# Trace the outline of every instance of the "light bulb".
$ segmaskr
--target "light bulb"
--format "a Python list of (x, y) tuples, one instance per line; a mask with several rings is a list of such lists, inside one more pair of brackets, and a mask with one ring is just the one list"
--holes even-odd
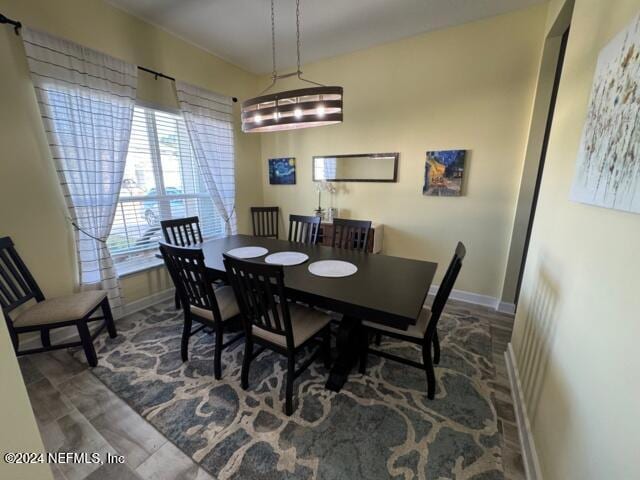
[(302, 110), (300, 108), (296, 108), (294, 111), (294, 114), (296, 118), (298, 118), (302, 117)]
[(317, 116), (320, 117), (324, 117), (325, 113), (325, 108), (322, 104), (318, 106), (317, 111)]
[(262, 119), (261, 115), (259, 114), (255, 114), (254, 117), (254, 122), (257, 123), (261, 123)]

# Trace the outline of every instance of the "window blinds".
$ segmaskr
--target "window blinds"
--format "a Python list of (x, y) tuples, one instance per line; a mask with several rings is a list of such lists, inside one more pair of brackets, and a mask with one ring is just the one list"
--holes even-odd
[(199, 216), (203, 236), (209, 238), (224, 235), (224, 223), (214, 206), (198, 169), (183, 118), (175, 114), (136, 105), (134, 111), (131, 134), (122, 185), (114, 221), (108, 241), (108, 245), (120, 274), (156, 263), (157, 242), (162, 239), (160, 220), (193, 216)]

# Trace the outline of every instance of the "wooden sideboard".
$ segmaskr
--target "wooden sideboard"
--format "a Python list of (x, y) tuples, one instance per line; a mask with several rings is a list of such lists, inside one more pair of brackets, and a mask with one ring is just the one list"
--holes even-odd
[[(382, 250), (383, 242), (384, 224), (372, 223), (372, 227), (369, 235), (367, 251), (371, 253), (380, 253)], [(331, 246), (333, 231), (333, 223), (329, 222), (322, 222), (318, 234), (318, 244), (329, 246)]]

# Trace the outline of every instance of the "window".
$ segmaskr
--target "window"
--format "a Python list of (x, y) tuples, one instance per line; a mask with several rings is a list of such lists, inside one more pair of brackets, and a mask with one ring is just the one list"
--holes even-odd
[(155, 256), (158, 251), (157, 242), (162, 239), (160, 220), (198, 215), (203, 237), (223, 236), (224, 226), (199, 173), (184, 122), (181, 116), (140, 106), (135, 107), (124, 175), (113, 225), (108, 240), (108, 245), (119, 273), (126, 273), (160, 263)]

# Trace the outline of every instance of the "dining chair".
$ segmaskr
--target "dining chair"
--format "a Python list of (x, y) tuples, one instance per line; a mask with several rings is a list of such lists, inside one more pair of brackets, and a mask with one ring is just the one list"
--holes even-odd
[(310, 244), (317, 244), (318, 234), (321, 218), (316, 216), (289, 215), (289, 227), (288, 240), (291, 242)]
[[(406, 331), (367, 321), (362, 324), (365, 330), (361, 352), (360, 365), (360, 373), (365, 374), (368, 354), (372, 354), (425, 370), (427, 379), (427, 395), (429, 399), (433, 399), (435, 395), (436, 383), (434, 364), (439, 364), (440, 358), (440, 347), (437, 329), (437, 324), (458, 276), (466, 253), (466, 249), (462, 242), (458, 242), (455, 252), (433, 302), (431, 308), (424, 307), (421, 312), (415, 324), (410, 326)], [(423, 364), (380, 350), (372, 349), (369, 344), (370, 333), (377, 335), (387, 336), (422, 346), (422, 352)]]
[[(214, 375), (216, 379), (221, 379), (221, 356), (223, 350), (241, 338), (243, 334), (238, 335), (223, 343), (224, 330), (228, 328), (229, 321), (237, 317), (240, 312), (233, 290), (230, 286), (222, 286), (214, 290), (213, 281), (204, 262), (204, 255), (201, 249), (186, 248), (160, 243), (160, 250), (176, 289), (179, 295), (184, 314), (184, 322), (181, 343), (181, 354), (183, 362), (188, 361), (188, 345), (190, 337), (199, 332), (206, 327), (212, 328), (215, 333), (214, 368)], [(192, 331), (192, 326), (194, 322), (200, 323), (200, 326)]]
[(160, 222), (163, 235), (166, 243), (178, 246), (189, 246), (202, 243), (203, 239), (200, 227), (198, 215), (190, 217), (165, 220)]
[[(250, 366), (251, 362), (266, 348), (287, 357), (287, 365), (285, 401), (285, 414), (289, 416), (293, 411), (293, 382), (322, 352), (326, 369), (330, 367), (330, 316), (320, 311), (295, 304), (287, 300), (284, 284), (284, 271), (282, 266), (245, 261), (223, 254), (225, 269), (240, 306), (245, 333), (245, 348), (241, 376), (241, 387), (247, 390)], [(317, 336), (321, 336), (321, 346), (296, 369), (296, 355), (304, 348), (315, 340)], [(263, 348), (253, 351), (254, 342)]]
[(371, 229), (371, 221), (345, 219), (335, 218), (333, 221), (333, 232), (331, 245), (334, 247), (355, 250), (367, 251), (368, 247), (369, 233)]
[(257, 237), (267, 237), (278, 238), (279, 228), (279, 207), (251, 207), (252, 222), (253, 228), (253, 235)]
[[(182, 247), (194, 245), (202, 243), (203, 239), (200, 228), (198, 215), (192, 217), (164, 220), (160, 222), (162, 232), (166, 243)], [(175, 297), (175, 308), (180, 309), (180, 299), (176, 288)]]
[[(15, 352), (17, 356), (66, 348), (82, 346), (89, 365), (93, 367), (97, 366), (97, 357), (93, 343), (97, 335), (106, 327), (111, 338), (115, 338), (117, 333), (106, 291), (102, 290), (86, 291), (65, 296), (46, 299), (38, 285), (18, 253), (10, 237), (2, 237), (0, 241), (0, 302)], [(51, 345), (50, 334), (52, 330), (75, 325), (81, 341), (62, 343)], [(36, 331), (40, 332), (42, 347), (19, 351), (19, 334)], [(101, 326), (93, 332), (89, 331), (88, 323), (104, 319)], [(10, 313), (21, 306), (23, 307), (12, 320)], [(92, 316), (99, 308), (102, 312), (102, 316)], [(32, 299), (36, 303), (26, 306)]]

